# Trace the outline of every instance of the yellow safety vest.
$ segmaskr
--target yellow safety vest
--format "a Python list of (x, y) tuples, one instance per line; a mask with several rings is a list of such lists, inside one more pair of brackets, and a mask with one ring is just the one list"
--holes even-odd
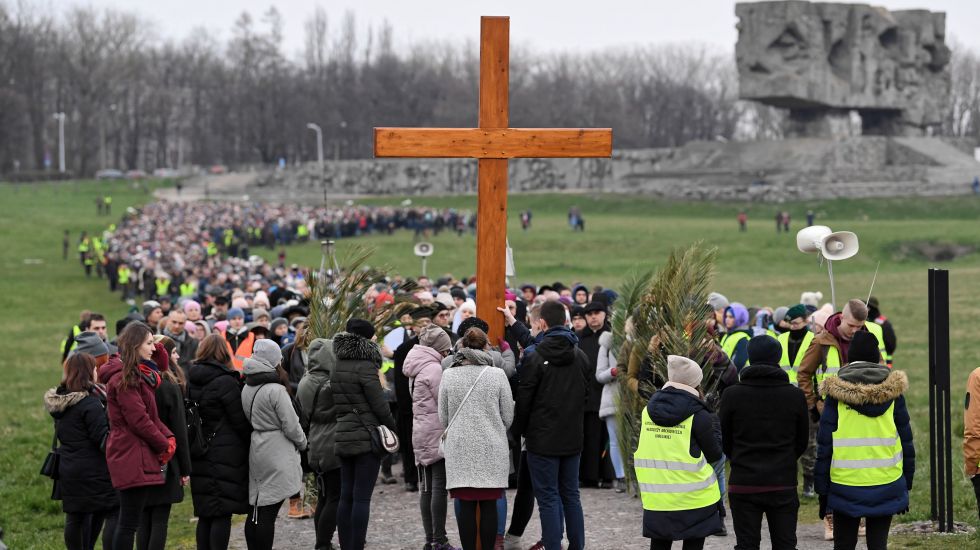
[[(734, 333), (726, 333), (722, 338), (720, 344), (722, 349), (730, 359), (734, 360), (733, 355), (738, 343), (743, 340), (750, 338), (748, 334), (742, 331), (739, 331)], [(744, 366), (749, 366), (749, 362), (747, 359)]]
[(790, 334), (788, 331), (781, 334), (777, 337), (782, 349), (782, 355), (780, 361), (780, 367), (788, 374), (790, 383), (796, 387), (798, 383), (797, 375), (799, 366), (814, 337), (813, 333), (808, 331), (804, 337), (795, 357), (791, 360), (789, 357), (789, 340)]
[(871, 332), (877, 339), (882, 360), (891, 368), (891, 359), (888, 355), (884, 344), (883, 331), (882, 327), (876, 323), (871, 321), (866, 321), (865, 325), (869, 332)]
[(129, 268), (125, 267), (120, 267), (118, 270), (118, 282), (124, 285), (129, 283), (130, 273)]
[[(72, 340), (71, 345), (68, 349), (69, 352), (77, 347), (77, 343), (75, 339), (82, 331), (78, 325), (74, 325), (72, 328)], [(60, 346), (60, 351), (64, 352), (67, 342), (67, 339), (62, 339)]]
[[(818, 389), (824, 380), (833, 376), (837, 376), (841, 367), (840, 356), (838, 349), (833, 346), (827, 346), (826, 362), (822, 365), (818, 365), (815, 375)], [(821, 390), (821, 395), (824, 395)]]
[(894, 420), (894, 400), (885, 413), (877, 417), (870, 417), (860, 414), (849, 405), (838, 402), (838, 428), (833, 434), (833, 453), (830, 470), (831, 482), (841, 485), (863, 487), (885, 485), (897, 480), (903, 475), (903, 456), (901, 443)]
[(206, 250), (209, 257), (215, 256), (218, 252), (217, 246), (213, 241), (207, 243), (207, 248)]
[(309, 235), (309, 230), (305, 224), (299, 224), (297, 227), (297, 237), (301, 237), (299, 238), (305, 237)]
[(109, 205), (113, 204), (112, 203), (112, 197), (110, 196), (106, 196), (104, 199), (104, 204)]
[(166, 296), (168, 293), (170, 285), (170, 279), (156, 279), (155, 284), (157, 296)]
[(180, 284), (180, 293), (181, 297), (188, 297), (193, 296), (196, 292), (197, 288), (197, 284), (193, 281), (188, 281)]
[(394, 361), (389, 359), (383, 359), (381, 369), (381, 373), (384, 374), (391, 370), (395, 365)]
[(713, 469), (701, 452), (698, 457), (691, 457), (690, 450), (693, 420), (693, 415), (676, 426), (667, 427), (654, 424), (644, 406), (638, 447), (634, 455), (634, 466), (644, 509), (654, 511), (670, 511), (699, 509), (716, 504), (721, 498), (718, 482)]
[(83, 253), (87, 253), (89, 250), (89, 241), (86, 237), (86, 239), (80, 242), (78, 246), (78, 252)]

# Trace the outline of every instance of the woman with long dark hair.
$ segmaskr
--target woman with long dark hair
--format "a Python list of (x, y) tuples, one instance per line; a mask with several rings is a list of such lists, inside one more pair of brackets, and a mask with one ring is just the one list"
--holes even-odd
[(185, 484), (191, 468), (184, 403), (184, 397), (186, 393), (186, 382), (178, 362), (180, 358), (175, 341), (167, 336), (158, 335), (154, 337), (154, 342), (162, 344), (167, 353), (167, 361), (160, 362), (161, 383), (155, 392), (158, 413), (162, 421), (174, 434), (176, 442), (176, 450), (175, 459), (168, 465), (165, 484), (151, 487), (140, 523), (137, 540), (137, 547), (141, 550), (163, 550), (166, 546), (168, 523), (172, 505), (183, 501)]
[(152, 330), (144, 323), (134, 322), (127, 325), (118, 338), (119, 356), (112, 356), (99, 372), (107, 381), (107, 407), (109, 415), (110, 429), (106, 447), (106, 458), (113, 485), (119, 492), (120, 510), (112, 547), (115, 550), (131, 550), (149, 494), (149, 487), (164, 484), (167, 466), (176, 449), (176, 442), (172, 432), (159, 418), (154, 392), (162, 384), (158, 365), (165, 364), (168, 360), (164, 347), (154, 343)]
[(197, 550), (226, 550), (229, 542), (232, 514), (248, 513), (248, 456), (251, 427), (242, 408), (241, 399), (242, 377), (234, 367), (225, 340), (217, 332), (204, 338), (199, 345), (195, 363), (189, 368), (188, 383), (188, 399), (196, 403), (201, 417), (203, 435), (208, 442), (206, 450), (201, 456), (192, 456), (191, 485), (195, 515), (199, 518), (196, 530)]
[(96, 383), (96, 360), (89, 353), (77, 353), (70, 356), (64, 364), (63, 380), (59, 386), (48, 390), (44, 396), (45, 408), (54, 419), (57, 439), (60, 443), (59, 488), (65, 518), (64, 539), (67, 550), (92, 550), (104, 526), (103, 549), (110, 550), (118, 508), (118, 498), (112, 485), (104, 453), (104, 445), (109, 432), (109, 426), (104, 403), (105, 393)]

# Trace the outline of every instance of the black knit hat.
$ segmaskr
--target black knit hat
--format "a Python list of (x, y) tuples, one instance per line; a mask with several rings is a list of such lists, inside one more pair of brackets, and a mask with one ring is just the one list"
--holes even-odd
[(872, 333), (862, 330), (854, 333), (848, 351), (848, 362), (863, 361), (877, 364), (880, 360), (880, 353), (877, 339)]
[(489, 325), (483, 320), (475, 316), (473, 316), (462, 321), (458, 327), (457, 331), (457, 335), (462, 338), (466, 331), (473, 327), (480, 328), (483, 332), (488, 333), (489, 331)]
[(370, 340), (375, 334), (375, 328), (371, 323), (365, 320), (356, 318), (351, 318), (346, 325), (346, 331)]
[(751, 338), (748, 344), (748, 355), (750, 364), (754, 365), (758, 364), (779, 365), (782, 354), (782, 347), (776, 339), (768, 335), (761, 335)]

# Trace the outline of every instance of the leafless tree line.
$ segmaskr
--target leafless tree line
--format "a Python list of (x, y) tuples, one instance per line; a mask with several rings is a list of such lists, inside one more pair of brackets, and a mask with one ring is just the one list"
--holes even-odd
[[(423, 43), (396, 50), (390, 24), (358, 33), (353, 13), (340, 14), (336, 21), (320, 8), (305, 20), (304, 55), (292, 60), (283, 51), (283, 16), (273, 7), (256, 19), (244, 12), (234, 21), (230, 39), (222, 44), (202, 29), (180, 42), (158, 38), (151, 23), (130, 12), (79, 7), (55, 17), (32, 6), (28, 0), (0, 0), (0, 172), (44, 169), (46, 159), (57, 168), (57, 111), (66, 113), (67, 164), (74, 174), (89, 175), (100, 168), (143, 169), (184, 165), (253, 164), (316, 159), (316, 140), (305, 124), (312, 121), (323, 128), (326, 157), (354, 158), (372, 155), (372, 126), (475, 126), (479, 57), (476, 44)], [(584, 54), (542, 54), (514, 49), (511, 70), (511, 125), (543, 127), (593, 126), (614, 128), (616, 148), (674, 147), (695, 139), (749, 139), (778, 137), (780, 116), (772, 110), (737, 100), (737, 79), (731, 54), (692, 46), (657, 46)], [(972, 54), (957, 57), (956, 99), (947, 125), (949, 133), (978, 136), (978, 58)]]

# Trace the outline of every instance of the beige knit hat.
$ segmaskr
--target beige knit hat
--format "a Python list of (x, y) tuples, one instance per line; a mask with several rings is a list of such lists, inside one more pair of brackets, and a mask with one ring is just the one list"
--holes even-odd
[(699, 386), (703, 377), (702, 369), (697, 363), (690, 359), (682, 356), (672, 355), (668, 355), (667, 360), (668, 380), (676, 384), (680, 384), (695, 388)]

